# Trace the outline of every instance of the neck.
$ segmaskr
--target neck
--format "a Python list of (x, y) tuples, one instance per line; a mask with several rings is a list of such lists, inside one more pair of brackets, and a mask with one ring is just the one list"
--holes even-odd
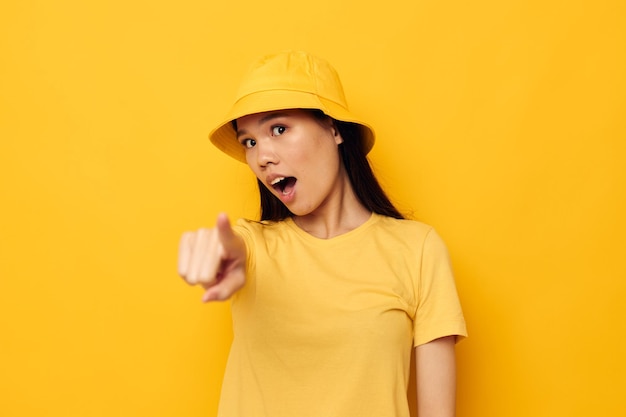
[(314, 211), (308, 214), (300, 216), (293, 216), (294, 221), (298, 227), (315, 237), (322, 239), (329, 239), (348, 232), (358, 227), (367, 221), (371, 216), (371, 212), (362, 205), (355, 194), (349, 181), (346, 175), (336, 194), (327, 201), (323, 206), (319, 207)]

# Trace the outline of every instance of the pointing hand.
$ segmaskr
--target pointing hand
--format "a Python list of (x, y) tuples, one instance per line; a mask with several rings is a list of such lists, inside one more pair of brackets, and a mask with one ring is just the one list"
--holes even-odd
[(187, 232), (182, 235), (179, 248), (178, 269), (179, 274), (189, 285), (201, 284), (206, 290), (202, 298), (203, 302), (214, 301), (222, 301), (228, 299), (245, 284), (246, 254), (246, 247), (242, 238), (233, 232), (228, 217), (224, 214), (220, 214), (217, 219), (216, 226), (210, 229), (200, 229), (194, 232)]

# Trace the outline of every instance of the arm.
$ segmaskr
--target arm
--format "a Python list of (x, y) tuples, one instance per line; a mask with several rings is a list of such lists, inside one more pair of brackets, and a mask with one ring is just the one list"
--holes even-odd
[(178, 268), (179, 274), (190, 285), (201, 284), (206, 290), (203, 297), (203, 302), (225, 300), (229, 298), (245, 284), (247, 254), (244, 240), (233, 231), (226, 215), (220, 214), (217, 220), (216, 227), (211, 229), (200, 229), (195, 232), (188, 232), (183, 234), (179, 248)]
[(456, 393), (455, 337), (456, 336), (448, 336), (426, 343), (415, 348), (418, 416), (421, 417), (455, 417)]

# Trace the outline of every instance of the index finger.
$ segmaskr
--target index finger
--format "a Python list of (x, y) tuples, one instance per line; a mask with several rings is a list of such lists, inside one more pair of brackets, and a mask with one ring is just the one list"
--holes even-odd
[(181, 237), (179, 244), (178, 261), (178, 273), (181, 277), (185, 278), (188, 272), (191, 252), (193, 248), (193, 241), (194, 241), (192, 232), (185, 232)]

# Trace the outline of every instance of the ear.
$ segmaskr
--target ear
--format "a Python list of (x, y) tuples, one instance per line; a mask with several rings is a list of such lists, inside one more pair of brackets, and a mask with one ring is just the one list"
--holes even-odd
[(331, 130), (335, 139), (335, 143), (338, 145), (344, 142), (340, 132), (335, 123), (333, 123), (331, 127)]

